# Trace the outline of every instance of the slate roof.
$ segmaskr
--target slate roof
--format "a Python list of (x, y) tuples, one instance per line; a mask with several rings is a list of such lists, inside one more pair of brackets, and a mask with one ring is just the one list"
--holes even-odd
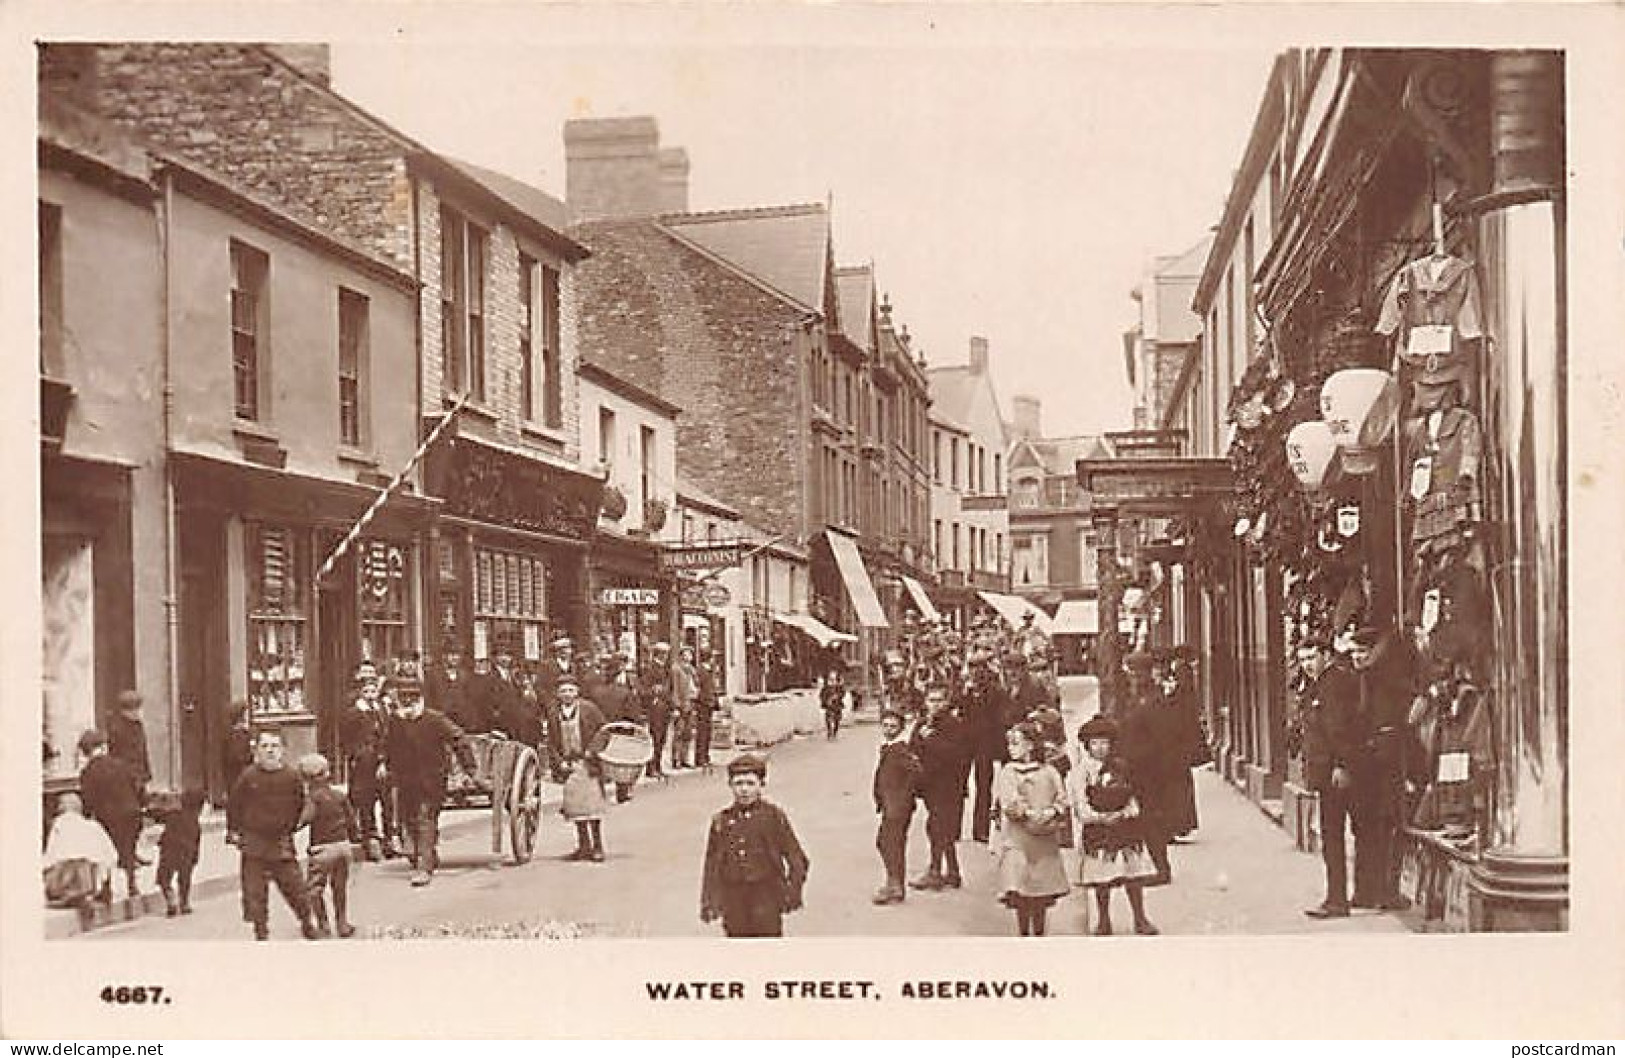
[(978, 382), (977, 376), (972, 375), (968, 365), (930, 367), (926, 372), (931, 400), (930, 415), (956, 427), (968, 430), (971, 410)]
[(874, 349), (874, 320), (873, 311), (875, 287), (872, 265), (836, 268), (835, 279), (842, 333), (866, 351)]
[(571, 223), (570, 211), (564, 202), (541, 190), (500, 172), (447, 156), (441, 155), (445, 160), (471, 179), (483, 185), (515, 209), (559, 233), (564, 235)]
[(820, 203), (713, 212), (670, 214), (658, 218), (660, 225), (742, 270), (809, 311), (822, 311), (830, 245), (830, 224), (827, 208)]

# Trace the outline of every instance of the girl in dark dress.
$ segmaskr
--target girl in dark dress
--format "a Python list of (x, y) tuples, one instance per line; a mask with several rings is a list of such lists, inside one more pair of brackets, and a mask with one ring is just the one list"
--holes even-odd
[(1115, 752), (1117, 725), (1098, 715), (1079, 728), (1078, 741), (1084, 752), (1066, 782), (1079, 825), (1079, 883), (1094, 891), (1097, 915), (1096, 935), (1111, 935), (1110, 900), (1113, 889), (1123, 887), (1130, 905), (1136, 934), (1153, 935), (1159, 932), (1145, 914), (1143, 892), (1146, 882), (1156, 875), (1141, 828), (1139, 803), (1129, 768)]

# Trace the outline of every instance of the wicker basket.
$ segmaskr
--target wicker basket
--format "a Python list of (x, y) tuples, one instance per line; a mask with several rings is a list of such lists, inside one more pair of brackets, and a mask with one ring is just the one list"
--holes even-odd
[(608, 741), (598, 755), (606, 777), (619, 784), (630, 784), (635, 782), (653, 756), (653, 741), (649, 730), (644, 726), (624, 721), (605, 724), (600, 733)]

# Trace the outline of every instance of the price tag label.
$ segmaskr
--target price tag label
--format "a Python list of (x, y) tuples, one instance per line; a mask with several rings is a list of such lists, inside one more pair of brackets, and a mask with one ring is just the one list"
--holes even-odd
[(1453, 326), (1446, 325), (1416, 325), (1410, 331), (1407, 339), (1406, 356), (1413, 359), (1423, 359), (1433, 356), (1449, 355), (1453, 350)]
[(1437, 777), (1438, 782), (1451, 782), (1456, 783), (1468, 781), (1470, 773), (1470, 755), (1465, 752), (1460, 751), (1442, 754), (1439, 759)]
[(1423, 630), (1430, 633), (1435, 629), (1439, 621), (1441, 606), (1441, 593), (1439, 589), (1431, 589), (1424, 594), (1420, 618), (1420, 625)]
[(1420, 500), (1427, 496), (1431, 485), (1433, 462), (1433, 456), (1422, 456), (1414, 461), (1410, 478), (1409, 492), (1413, 499)]

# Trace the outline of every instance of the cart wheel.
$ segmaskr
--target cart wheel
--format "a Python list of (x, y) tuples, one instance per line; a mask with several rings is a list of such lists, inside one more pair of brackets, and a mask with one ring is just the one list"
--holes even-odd
[(525, 745), (520, 750), (512, 770), (507, 800), (512, 857), (515, 864), (523, 864), (531, 860), (541, 816), (542, 787), (540, 762), (534, 749)]

